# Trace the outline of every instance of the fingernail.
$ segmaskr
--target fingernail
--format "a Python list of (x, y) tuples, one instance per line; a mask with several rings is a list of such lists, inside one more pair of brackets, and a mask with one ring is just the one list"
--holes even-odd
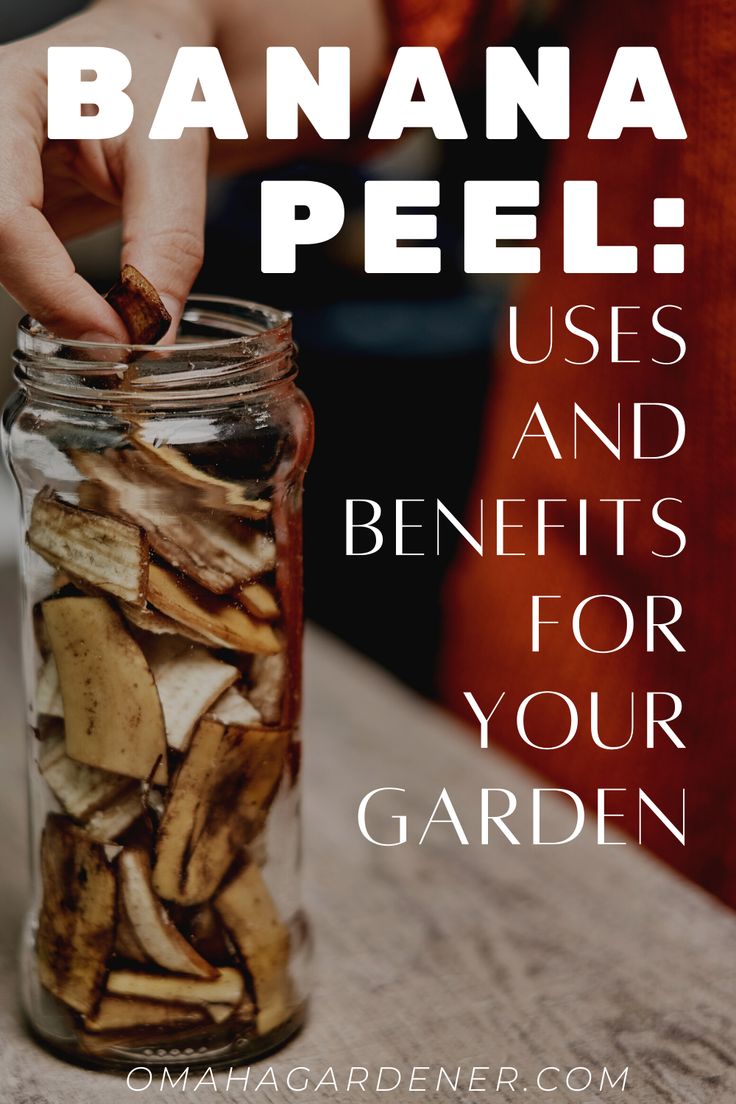
[(89, 331), (82, 334), (78, 340), (90, 343), (111, 345), (109, 344), (119, 344), (116, 338), (112, 335), (94, 331)]

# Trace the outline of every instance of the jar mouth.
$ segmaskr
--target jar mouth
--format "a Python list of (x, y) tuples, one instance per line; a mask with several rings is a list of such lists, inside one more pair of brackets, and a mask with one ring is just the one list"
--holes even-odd
[(213, 398), (265, 386), (293, 373), (291, 313), (258, 303), (216, 295), (195, 295), (185, 303), (176, 343), (152, 345), (106, 343), (57, 338), (28, 315), (18, 324), (18, 348), (15, 353), (16, 377), (19, 384), (63, 398), (110, 403), (120, 399), (150, 401), (192, 401), (192, 392), (205, 393)]
[(117, 354), (120, 360), (129, 359), (129, 354), (202, 352), (204, 347), (209, 351), (243, 346), (243, 342), (264, 332), (276, 334), (283, 328), (290, 332), (291, 313), (251, 301), (216, 295), (195, 295), (186, 300), (181, 323), (200, 323), (210, 329), (221, 327), (231, 331), (228, 336), (214, 337), (207, 340), (177, 341), (171, 344), (147, 345), (143, 344), (94, 342), (56, 337), (30, 316), (25, 316), (19, 324), (19, 339), (26, 338), (36, 346), (39, 354), (63, 350), (80, 350), (88, 354), (88, 360), (110, 361), (110, 354)]

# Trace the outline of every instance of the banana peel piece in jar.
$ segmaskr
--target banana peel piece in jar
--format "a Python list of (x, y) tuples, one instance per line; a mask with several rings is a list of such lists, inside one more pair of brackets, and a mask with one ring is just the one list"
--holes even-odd
[(155, 889), (161, 897), (189, 906), (202, 904), (211, 898), (239, 852), (261, 830), (276, 792), (284, 767), (289, 734), (278, 730), (224, 725), (206, 716), (195, 733), (188, 753), (178, 771), (171, 788), (171, 795), (158, 832), (153, 880)]
[(66, 812), (77, 820), (86, 820), (100, 809), (111, 804), (131, 790), (131, 782), (129, 778), (78, 763), (66, 754), (63, 731), (50, 736), (45, 740), (39, 763), (41, 773), (52, 792)]
[(153, 636), (184, 636), (189, 640), (195, 643), (210, 645), (208, 638), (164, 616), (150, 606), (138, 607), (121, 602), (119, 607), (125, 618), (133, 627)]
[(256, 521), (265, 519), (270, 514), (271, 504), (267, 499), (255, 499), (247, 498), (241, 486), (208, 473), (198, 468), (187, 459), (181, 451), (170, 445), (157, 445), (139, 432), (133, 435), (132, 440), (139, 451), (163, 476), (201, 492), (204, 504), (247, 519)]
[(237, 688), (231, 686), (214, 704), (209, 711), (209, 715), (223, 724), (245, 727), (260, 726), (262, 719), (260, 713), (252, 704)]
[(125, 264), (121, 270), (119, 278), (105, 297), (108, 302), (123, 321), (133, 344), (142, 345), (155, 345), (166, 335), (172, 322), (172, 318), (155, 288), (133, 265)]
[(260, 871), (256, 864), (249, 864), (236, 874), (215, 899), (214, 905), (242, 958), (250, 977), (257, 1008), (257, 1029), (260, 1034), (266, 1034), (288, 1018), (290, 1011), (290, 984), (288, 973), (290, 942), (288, 929), (281, 919)]
[(39, 716), (45, 716), (59, 719), (63, 719), (63, 702), (61, 695), (58, 671), (53, 655), (47, 655), (38, 677), (36, 691), (36, 711)]
[(238, 593), (238, 598), (247, 611), (255, 617), (264, 620), (270, 621), (277, 620), (280, 615), (280, 610), (272, 591), (262, 584), (258, 583), (250, 583), (242, 586)]
[(182, 874), (189, 846), (195, 816), (200, 802), (207, 800), (210, 782), (223, 733), (223, 726), (205, 718), (197, 728), (186, 756), (180, 765), (171, 785), (169, 797), (163, 819), (159, 827), (156, 844), (156, 857), (153, 872), (153, 885), (158, 895), (166, 900), (175, 901), (179, 899)]
[(237, 605), (208, 594), (193, 583), (186, 583), (169, 570), (152, 562), (149, 570), (148, 601), (159, 612), (190, 630), (197, 632), (217, 646), (247, 653), (273, 654), (281, 650), (281, 643), (269, 624), (256, 621)]
[(165, 970), (202, 978), (214, 979), (219, 976), (219, 971), (198, 954), (175, 927), (153, 889), (149, 858), (144, 851), (131, 848), (123, 851), (118, 860), (118, 866), (123, 907), (134, 932), (137, 942), (150, 959)]
[(175, 505), (167, 509), (163, 499), (161, 478), (136, 462), (130, 451), (107, 450), (103, 453), (85, 453), (74, 449), (69, 456), (85, 479), (79, 489), (80, 502), (85, 508), (121, 517), (145, 530), (149, 546), (162, 558), (213, 593), (224, 594), (273, 569), (276, 555), (275, 543), (267, 534), (246, 525), (236, 524), (232, 529), (196, 512), (202, 505), (191, 501), (177, 493)]
[(122, 959), (149, 967), (152, 965), (151, 960), (139, 942), (119, 895), (116, 935), (114, 951), (116, 959)]
[(114, 947), (117, 887), (114, 873), (107, 859), (103, 845), (93, 840), (66, 818), (51, 813), (47, 818), (41, 840), (41, 869), (43, 885), (43, 897), (36, 940), (36, 950), (40, 979), (45, 988), (71, 1008), (86, 1015), (94, 1012), (101, 998), (107, 973), (107, 961)]
[(183, 874), (180, 897), (181, 902), (189, 905), (200, 904), (212, 898), (233, 862), (242, 850), (263, 828), (283, 772), (289, 737), (288, 733), (270, 729), (227, 727), (222, 738), (215, 772), (210, 779), (210, 791), (207, 803), (201, 803), (196, 812), (192, 836), (193, 844)]
[(85, 828), (89, 835), (103, 842), (113, 842), (122, 835), (138, 820), (143, 816), (144, 810), (143, 796), (140, 787), (136, 785), (117, 799), (111, 804), (93, 813), (86, 823)]
[(152, 674), (141, 649), (125, 629), (121, 617), (103, 598), (73, 597), (47, 600), (43, 605), (43, 614), (59, 676), (65, 716), (66, 752), (72, 759), (90, 766), (161, 785), (167, 782), (167, 748), (163, 715)]
[[(194, 516), (158, 523), (158, 529), (148, 536), (151, 545), (162, 559), (214, 594), (224, 594), (241, 588), (245, 580), (256, 579), (275, 568), (276, 545), (267, 534), (242, 524), (229, 528), (210, 520)], [(162, 531), (165, 535), (162, 540), (158, 535)]]
[(138, 1029), (161, 1027), (176, 1030), (183, 1026), (208, 1022), (207, 1008), (123, 997), (105, 996), (96, 1014), (85, 1019), (85, 1028), (88, 1032), (99, 1033), (117, 1031), (133, 1032)]
[(288, 676), (288, 667), (285, 650), (272, 655), (259, 655), (254, 658), (251, 668), (248, 695), (249, 701), (261, 714), (264, 724), (277, 726), (281, 721)]
[(245, 989), (243, 973), (231, 967), (221, 969), (217, 978), (212, 980), (169, 974), (157, 974), (134, 970), (113, 970), (109, 973), (106, 992), (112, 995), (131, 998), (139, 998), (168, 1003), (205, 1006), (210, 1003), (238, 1006), (243, 1000)]
[[(183, 653), (178, 651), (173, 644), (170, 653), (160, 652), (158, 657), (150, 657), (149, 662), (161, 703), (166, 730), (166, 736), (169, 747), (180, 752), (186, 751), (197, 723), (229, 687), (241, 677), (240, 669), (216, 659), (207, 649), (200, 646), (187, 647)], [(167, 638), (173, 641), (177, 638)]]
[(145, 599), (149, 559), (148, 546), (143, 531), (137, 526), (125, 521), (72, 506), (42, 491), (34, 500), (27, 540), (30, 547), (55, 567), (62, 570), (81, 582), (100, 589), (134, 605), (142, 605)]

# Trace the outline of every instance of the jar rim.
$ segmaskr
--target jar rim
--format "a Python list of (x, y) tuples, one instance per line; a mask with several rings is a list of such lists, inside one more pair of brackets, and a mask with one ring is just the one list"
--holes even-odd
[(221, 399), (266, 387), (294, 375), (291, 313), (258, 303), (219, 295), (193, 295), (185, 303), (177, 342), (165, 345), (143, 345), (88, 342), (55, 337), (28, 316), (23, 319), (18, 327), (18, 346), (14, 354), (16, 380), (20, 385), (62, 400), (109, 405), (125, 402), (181, 405), (196, 399)]
[[(38, 345), (38, 354), (45, 352), (48, 345), (58, 350), (79, 350), (89, 354), (98, 351), (102, 353), (153, 353), (157, 354), (217, 351), (236, 347), (240, 350), (245, 342), (257, 339), (263, 332), (278, 336), (281, 332), (290, 335), (292, 316), (290, 312), (253, 301), (227, 296), (208, 294), (193, 294), (186, 300), (182, 320), (196, 320), (196, 314), (204, 308), (220, 308), (218, 315), (227, 310), (227, 321), (234, 331), (230, 336), (189, 342), (183, 341), (167, 344), (146, 344), (86, 341), (56, 337), (28, 314), (18, 323), (18, 337)], [(254, 315), (260, 315), (270, 324), (254, 331), (253, 323)], [(99, 357), (100, 362), (109, 364), (110, 356)]]

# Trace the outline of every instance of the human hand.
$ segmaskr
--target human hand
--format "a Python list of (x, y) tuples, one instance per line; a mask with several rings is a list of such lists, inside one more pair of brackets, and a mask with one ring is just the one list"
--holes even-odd
[[(215, 34), (206, 3), (199, 0), (104, 0), (86, 12), (42, 34), (0, 48), (0, 115), (4, 121), (0, 139), (0, 282), (25, 310), (58, 336), (124, 342), (129, 339), (118, 315), (78, 272), (61, 241), (123, 218), (122, 264), (130, 263), (144, 273), (159, 291), (176, 324), (202, 260), (208, 150), (208, 133), (190, 128), (178, 141), (156, 142), (148, 140), (148, 132), (176, 51), (182, 45), (210, 45)], [(48, 141), (46, 135), (47, 104), (46, 75), (48, 46), (109, 45), (127, 54), (134, 73), (129, 92), (135, 104), (135, 117), (128, 132), (113, 140)]]
[[(320, 141), (307, 126), (298, 143), (266, 140), (265, 62), (267, 46), (295, 44), (315, 72), (320, 45), (354, 46), (351, 71), (353, 104), (359, 109), (372, 92), (385, 58), (385, 32), (382, 0), (309, 0), (164, 0), (100, 0), (87, 11), (39, 35), (0, 48), (0, 114), (6, 122), (0, 136), (0, 283), (33, 316), (58, 336), (102, 340), (127, 341), (123, 325), (109, 305), (76, 271), (62, 241), (123, 218), (122, 264), (132, 264), (155, 285), (176, 323), (202, 260), (210, 132), (186, 128), (180, 140), (152, 140), (147, 136), (179, 46), (217, 45), (248, 126), (248, 142), (214, 142), (211, 163), (223, 173), (251, 170), (319, 149)], [(48, 141), (46, 71), (48, 46), (109, 46), (123, 52), (131, 62), (134, 77), (127, 91), (136, 107), (132, 125), (121, 137), (107, 140)]]

